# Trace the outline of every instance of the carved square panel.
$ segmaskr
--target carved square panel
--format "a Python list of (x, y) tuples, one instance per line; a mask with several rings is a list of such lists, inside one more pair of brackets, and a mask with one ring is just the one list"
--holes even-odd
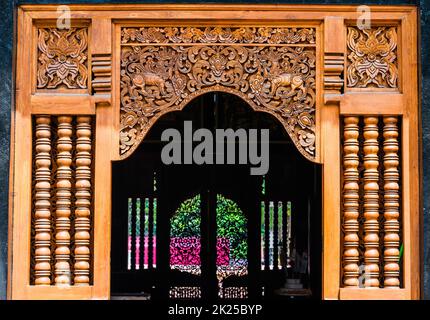
[(88, 28), (84, 27), (76, 27), (68, 29), (46, 28), (39, 28), (37, 31), (37, 89), (88, 89)]
[(347, 36), (347, 87), (352, 88), (398, 88), (398, 64), (397, 41), (397, 34), (396, 27), (387, 27), (379, 26), (361, 30), (356, 27), (348, 27)]

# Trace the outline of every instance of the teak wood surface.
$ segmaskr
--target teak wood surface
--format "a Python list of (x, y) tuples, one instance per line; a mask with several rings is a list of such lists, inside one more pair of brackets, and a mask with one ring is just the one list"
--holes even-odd
[[(9, 229), (9, 256), (8, 299), (110, 299), (111, 162), (119, 160), (120, 104), (120, 35), (122, 26), (280, 26), (314, 26), (317, 32), (316, 55), (316, 154), (315, 161), (323, 165), (322, 181), (323, 191), (323, 231), (322, 299), (419, 299), (421, 283), (420, 274), (421, 197), (420, 182), (420, 117), (418, 96), (417, 19), (417, 8), (412, 6), (371, 6), (372, 22), (377, 25), (397, 26), (398, 34), (397, 50), (399, 67), (397, 88), (385, 90), (373, 87), (364, 89), (348, 88), (346, 80), (347, 48), (347, 26), (353, 25), (359, 16), (356, 6), (300, 5), (70, 5), (72, 26), (88, 26), (88, 88), (76, 90), (38, 90), (36, 85), (37, 61), (37, 28), (55, 26), (57, 5), (26, 5), (18, 7), (16, 73), (16, 102), (12, 114)], [(93, 280), (90, 286), (36, 286), (30, 284), (30, 272), (33, 150), (32, 133), (32, 119), (33, 115), (90, 115), (95, 117), (95, 136), (93, 186)], [(342, 288), (342, 153), (341, 144), (343, 115), (349, 116), (392, 115), (401, 117), (400, 148), (402, 182), (401, 187), (402, 236), (405, 249), (403, 261), (403, 287), (395, 289)], [(98, 55), (112, 58), (111, 90), (101, 93), (93, 89), (91, 83), (91, 58)], [(343, 90), (328, 92), (324, 82), (324, 57), (332, 54), (345, 58)]]

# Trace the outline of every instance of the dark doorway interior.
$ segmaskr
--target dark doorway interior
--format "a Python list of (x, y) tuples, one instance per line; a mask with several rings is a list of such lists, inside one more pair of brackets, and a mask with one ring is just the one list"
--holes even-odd
[[(128, 159), (113, 164), (112, 205), (111, 296), (129, 296), (156, 299), (220, 299), (257, 298), (274, 299), (290, 297), (321, 298), (321, 252), (322, 248), (320, 167), (304, 159), (298, 152), (280, 123), (270, 115), (252, 110), (246, 103), (236, 96), (217, 92), (203, 95), (191, 102), (183, 111), (168, 113), (159, 120), (133, 155)], [(166, 142), (161, 142), (161, 133), (168, 128), (175, 128), (182, 132), (185, 121), (192, 121), (193, 129), (206, 128), (212, 131), (216, 129), (270, 129), (270, 170), (264, 176), (250, 175), (250, 165), (244, 164), (227, 165), (215, 164), (182, 164), (166, 165), (161, 162), (161, 151)]]

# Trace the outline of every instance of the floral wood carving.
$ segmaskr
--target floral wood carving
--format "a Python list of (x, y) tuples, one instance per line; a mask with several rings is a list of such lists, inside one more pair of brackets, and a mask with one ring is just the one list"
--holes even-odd
[(347, 83), (348, 87), (367, 88), (367, 87), (388, 88), (396, 88), (398, 84), (397, 51), (397, 36), (395, 27), (379, 27), (368, 29), (360, 30), (354, 27), (349, 27), (347, 43), (348, 45), (348, 56)]
[(88, 56), (88, 36), (86, 28), (74, 28), (63, 30), (52, 28), (44, 28), (38, 30), (38, 55), (37, 78), (37, 89), (56, 89), (62, 87), (69, 89), (86, 89), (88, 76), (87, 62)]
[(169, 44), (218, 43), (235, 44), (233, 43), (251, 44), (315, 44), (316, 40), (316, 34), (315, 29), (309, 28), (284, 28), (262, 27), (238, 27), (234, 28), (222, 27), (144, 27), (140, 28), (123, 28), (121, 40), (122, 44), (139, 43), (143, 44), (156, 43), (164, 44), (171, 43)]
[[(230, 35), (223, 35), (223, 44), (169, 45), (147, 44), (147, 41), (154, 41), (155, 37), (142, 32), (145, 28), (134, 28), (132, 33), (128, 27), (122, 30), (122, 42), (127, 42), (132, 39), (137, 39), (137, 34), (142, 37), (139, 41), (146, 45), (123, 45), (121, 53), (121, 79), (120, 154), (122, 159), (128, 157), (137, 147), (156, 120), (167, 112), (181, 109), (191, 100), (201, 94), (212, 91), (221, 91), (234, 94), (242, 98), (256, 111), (264, 111), (273, 115), (281, 122), (299, 150), (305, 157), (313, 161), (315, 157), (315, 105), (316, 101), (315, 86), (315, 54), (314, 37), (297, 41), (308, 41), (308, 45), (269, 45), (265, 46), (236, 44), (237, 38)], [(208, 28), (210, 34), (200, 34), (200, 40), (193, 36), (192, 40), (199, 43), (211, 36), (214, 42), (220, 41), (220, 29), (213, 35), (214, 29)], [(298, 38), (302, 39), (302, 34), (315, 34), (315, 29), (297, 29)], [(169, 32), (162, 28), (152, 28), (156, 30), (164, 30), (157, 35), (157, 39)], [(226, 38), (233, 39), (234, 45), (224, 44)], [(243, 30), (254, 30), (262, 28), (237, 28)], [(260, 34), (256, 33), (252, 39), (259, 39)], [(285, 34), (292, 29), (284, 29)], [(145, 34), (150, 40), (144, 39)], [(176, 39), (172, 36), (168, 39)]]

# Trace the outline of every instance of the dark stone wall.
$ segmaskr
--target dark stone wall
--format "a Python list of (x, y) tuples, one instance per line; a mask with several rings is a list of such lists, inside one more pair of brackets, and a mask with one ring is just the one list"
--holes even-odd
[(13, 86), (13, 32), (14, 28), (13, 17), (17, 4), (55, 4), (108, 3), (218, 3), (273, 3), (296, 4), (369, 4), (398, 5), (407, 4), (420, 6), (421, 29), (422, 107), (423, 173), (423, 218), (424, 232), (423, 245), (424, 263), (423, 267), (424, 275), (424, 298), (430, 299), (430, 199), (428, 195), (430, 195), (430, 66), (429, 62), (430, 56), (430, 0), (424, 0), (294, 0), (249, 0), (245, 1), (239, 0), (194, 1), (132, 0), (120, 1), (114, 0), (0, 0), (0, 28), (1, 32), (0, 41), (0, 175), (0, 299), (6, 298), (7, 266), (8, 192), (10, 136), (10, 122)]
[(7, 270), (7, 255), (8, 249), (7, 245), (8, 235), (8, 198), (9, 176), (10, 131), (12, 95), (12, 63), (13, 41), (13, 2), (9, 0), (0, 0), (0, 27), (1, 32), (0, 41), (0, 299), (6, 298)]
[(430, 298), (430, 60), (430, 1), (426, 0), (421, 0), (420, 9), (421, 31), (421, 90), (422, 96), (421, 105), (422, 127), (422, 158), (423, 178), (422, 182), (423, 208), (423, 263), (423, 285), (423, 298), (429, 300)]

